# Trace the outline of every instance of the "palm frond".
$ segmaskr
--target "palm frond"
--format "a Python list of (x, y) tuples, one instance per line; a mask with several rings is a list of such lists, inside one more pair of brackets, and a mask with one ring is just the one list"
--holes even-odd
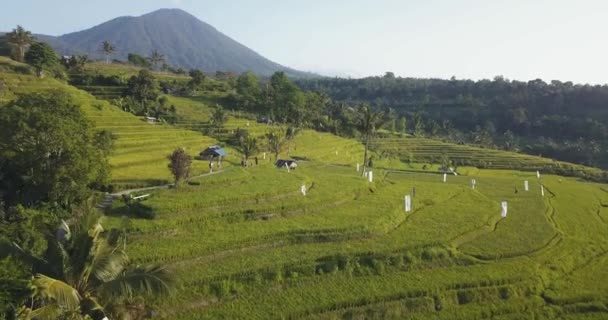
[(65, 309), (72, 310), (79, 308), (81, 297), (79, 293), (74, 288), (62, 281), (45, 276), (41, 274), (37, 274), (32, 281), (34, 292), (33, 297), (45, 301), (52, 301), (56, 303), (61, 307)]
[(105, 239), (97, 239), (91, 249), (90, 261), (85, 269), (84, 279), (88, 283), (92, 275), (98, 282), (102, 283), (110, 281), (116, 278), (122, 273), (129, 262), (128, 257), (123, 251), (113, 246)]
[(60, 319), (65, 312), (65, 311), (61, 306), (56, 303), (50, 303), (46, 305), (31, 311), (27, 316), (27, 319), (52, 320)]
[(165, 267), (154, 265), (148, 266), (136, 266), (122, 273), (119, 277), (102, 285), (100, 289), (100, 293), (105, 296), (115, 297), (132, 297), (137, 293), (141, 294), (160, 295), (170, 294), (174, 283), (174, 279), (171, 273)]

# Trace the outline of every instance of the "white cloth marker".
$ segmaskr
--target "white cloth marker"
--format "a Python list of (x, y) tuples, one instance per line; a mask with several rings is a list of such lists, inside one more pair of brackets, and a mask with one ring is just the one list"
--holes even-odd
[(508, 205), (506, 201), (502, 201), (501, 205), (502, 209), (501, 215), (503, 218), (507, 217), (508, 207)]

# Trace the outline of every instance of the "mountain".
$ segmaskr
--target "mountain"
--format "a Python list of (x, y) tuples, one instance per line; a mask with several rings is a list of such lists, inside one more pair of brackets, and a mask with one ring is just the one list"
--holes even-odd
[(192, 15), (180, 9), (161, 9), (138, 17), (127, 16), (116, 18), (89, 29), (56, 37), (46, 36), (38, 36), (38, 38), (49, 43), (59, 52), (64, 55), (81, 54), (87, 54), (91, 57), (100, 59), (104, 57), (99, 49), (102, 41), (107, 40), (114, 44), (117, 49), (112, 58), (126, 61), (129, 52), (147, 56), (155, 49), (165, 55), (166, 62), (172, 66), (188, 69), (197, 68), (207, 72), (224, 71), (240, 72), (251, 71), (263, 76), (268, 76), (277, 71), (285, 71), (289, 76), (302, 77), (314, 77), (314, 74), (295, 70), (270, 61), (254, 51), (225, 35), (210, 25), (201, 21)]

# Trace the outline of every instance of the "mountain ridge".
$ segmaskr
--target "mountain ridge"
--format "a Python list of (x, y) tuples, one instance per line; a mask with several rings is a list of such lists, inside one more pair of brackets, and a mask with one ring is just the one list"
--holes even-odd
[(161, 9), (138, 16), (120, 16), (86, 29), (57, 36), (37, 35), (40, 40), (48, 43), (62, 55), (86, 54), (95, 59), (105, 58), (100, 50), (101, 42), (106, 40), (116, 45), (116, 52), (112, 55), (112, 59), (127, 60), (128, 53), (133, 53), (145, 56), (156, 50), (165, 55), (166, 62), (171, 66), (188, 69), (200, 69), (206, 72), (227, 71), (238, 73), (250, 71), (263, 76), (268, 76), (277, 71), (282, 71), (293, 77), (303, 78), (318, 77), (313, 73), (295, 70), (272, 61), (253, 50), (224, 34), (216, 28), (182, 9)]

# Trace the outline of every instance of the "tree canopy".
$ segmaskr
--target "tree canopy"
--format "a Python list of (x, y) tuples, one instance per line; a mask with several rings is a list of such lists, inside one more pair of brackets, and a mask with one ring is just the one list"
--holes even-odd
[(34, 67), (38, 76), (41, 77), (43, 76), (43, 71), (52, 69), (57, 66), (58, 66), (59, 62), (58, 56), (55, 52), (47, 43), (37, 42), (32, 44), (30, 48), (25, 55), (25, 61)]
[(15, 101), (0, 109), (0, 192), (7, 208), (16, 204), (35, 205), (45, 202), (53, 203), (66, 207), (84, 200), (88, 195), (87, 186), (93, 184), (104, 185), (108, 176), (108, 167), (106, 159), (111, 143), (100, 144), (92, 125), (80, 109), (67, 94), (57, 91), (49, 93), (37, 93), (25, 95)]

